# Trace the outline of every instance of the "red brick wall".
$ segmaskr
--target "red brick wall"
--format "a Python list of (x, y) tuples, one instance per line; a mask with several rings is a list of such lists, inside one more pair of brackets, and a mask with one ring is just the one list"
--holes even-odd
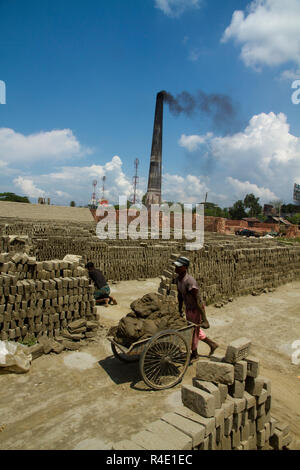
[(232, 227), (244, 228), (248, 228), (248, 223), (246, 221), (240, 220), (232, 220), (226, 219), (226, 226), (227, 228)]
[(297, 225), (293, 225), (289, 227), (285, 236), (288, 238), (291, 238), (300, 237), (300, 230), (299, 230)]

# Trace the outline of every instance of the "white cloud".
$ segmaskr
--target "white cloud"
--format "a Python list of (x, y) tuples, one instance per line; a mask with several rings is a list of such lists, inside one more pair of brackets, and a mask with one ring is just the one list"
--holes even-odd
[[(48, 189), (48, 193), (55, 194), (62, 198), (65, 192), (68, 196), (68, 201), (71, 197), (77, 204), (85, 205), (89, 202), (93, 190), (92, 181), (97, 180), (98, 184), (96, 190), (97, 198), (102, 198), (102, 177), (106, 176), (104, 196), (111, 202), (117, 202), (120, 195), (130, 197), (132, 190), (131, 178), (128, 178), (125, 174), (122, 167), (122, 161), (119, 156), (114, 156), (112, 159), (103, 165), (77, 166), (65, 166), (54, 172), (34, 177), (37, 181), (42, 182), (44, 187)], [(140, 189), (139, 194), (143, 191)]]
[(164, 200), (169, 201), (181, 202), (186, 203), (199, 203), (204, 201), (205, 193), (209, 190), (205, 182), (201, 181), (200, 177), (193, 175), (188, 175), (184, 177), (177, 175), (172, 175), (167, 173), (163, 175), (162, 190), (163, 194), (162, 195)]
[(255, 184), (251, 183), (248, 181), (243, 182), (238, 180), (231, 177), (227, 177), (227, 180), (229, 183), (237, 193), (239, 197), (243, 199), (246, 195), (251, 193), (263, 200), (266, 201), (266, 200), (271, 201), (279, 198), (271, 191), (267, 188), (259, 187)]
[(287, 121), (287, 116), (283, 113), (276, 114), (272, 112), (268, 114), (263, 113), (253, 116), (245, 130), (232, 136), (220, 137), (216, 137), (211, 140), (213, 154), (225, 161), (232, 166), (242, 159), (253, 165), (254, 160), (258, 166), (257, 169), (266, 173), (271, 170), (276, 165), (291, 163), (292, 165), (296, 164), (300, 154), (300, 139), (290, 133), (290, 127)]
[(300, 79), (300, 68), (298, 69), (290, 69), (286, 70), (281, 73), (280, 78), (282, 80), (287, 80), (291, 81), (295, 80)]
[[(205, 137), (206, 150), (212, 163), (213, 176), (218, 185), (224, 192), (224, 181), (231, 176), (231, 187), (228, 193), (228, 198), (232, 193), (232, 187), (235, 180), (241, 182), (258, 195), (267, 202), (272, 195), (288, 201), (292, 200), (292, 190), (294, 182), (300, 181), (300, 138), (291, 134), (287, 118), (283, 113), (276, 114), (272, 112), (268, 114), (262, 113), (252, 117), (244, 131), (230, 136), (220, 137), (212, 135), (208, 138), (200, 135), (199, 146), (202, 137)], [(189, 136), (185, 136), (186, 148), (190, 150), (192, 145), (189, 141)], [(190, 136), (194, 139), (190, 142), (195, 142), (195, 136)], [(235, 188), (238, 188), (238, 183), (235, 183)], [(195, 151), (199, 147), (195, 145)]]
[(32, 179), (20, 177), (14, 179), (14, 184), (19, 188), (20, 188), (23, 193), (24, 194), (29, 197), (32, 198), (44, 197), (46, 192), (36, 187)]
[(288, 62), (292, 62), (299, 66), (300, 62), (300, 4), (299, 0), (254, 0), (248, 7), (248, 15), (237, 9), (233, 14), (231, 23), (224, 32), (221, 42), (225, 42), (231, 39), (242, 45), (241, 54), (241, 58), (247, 66), (257, 67), (265, 65), (272, 66), (277, 66)]
[(63, 198), (71, 198), (71, 195), (70, 194), (63, 191), (58, 190), (56, 191), (55, 192), (55, 193), (58, 197)]
[(187, 10), (193, 9), (197, 9), (201, 6), (202, 0), (155, 0), (155, 7), (159, 9), (168, 16), (171, 17), (178, 17)]
[(206, 142), (208, 138), (212, 136), (214, 134), (208, 133), (207, 132), (206, 136), (192, 135), (188, 136), (184, 134), (180, 136), (179, 143), (180, 146), (185, 148), (190, 152), (197, 150), (202, 144)]
[[(102, 196), (102, 177), (106, 175), (105, 188), (105, 197), (111, 203), (119, 203), (119, 196), (125, 196), (130, 199), (133, 194), (132, 178), (127, 176), (124, 172), (122, 166), (122, 161), (119, 156), (115, 156), (103, 165), (93, 165), (82, 167), (66, 166), (59, 169), (59, 171), (41, 175), (23, 176), (14, 179), (14, 184), (21, 189), (23, 193), (32, 198), (45, 197), (50, 197), (53, 204), (64, 204), (69, 205), (70, 201), (74, 200), (77, 205), (86, 205), (90, 201), (93, 190), (92, 182), (95, 178), (98, 182), (96, 191), (96, 195), (99, 200)], [(204, 179), (199, 176), (191, 175), (186, 175), (182, 176), (174, 174), (163, 173), (163, 193), (162, 195), (164, 200), (189, 203), (195, 203), (203, 201), (208, 188)], [(137, 193), (139, 201), (147, 190), (146, 179), (141, 177), (139, 181), (139, 185)]]
[(70, 129), (55, 130), (33, 134), (26, 136), (11, 129), (7, 128), (0, 128), (0, 160), (8, 164), (13, 163), (40, 161), (39, 162), (54, 160), (57, 161), (76, 157), (80, 157), (91, 153), (91, 149), (83, 147), (76, 138)]

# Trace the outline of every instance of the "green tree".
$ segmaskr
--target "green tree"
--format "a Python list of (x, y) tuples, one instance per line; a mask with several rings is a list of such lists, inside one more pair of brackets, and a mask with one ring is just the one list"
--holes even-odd
[(284, 214), (295, 214), (299, 213), (300, 209), (300, 205), (292, 204), (282, 204), (281, 209), (281, 213)]
[(250, 217), (256, 217), (262, 213), (262, 207), (259, 203), (259, 197), (256, 198), (253, 193), (250, 194), (247, 194), (244, 199), (244, 207), (249, 209), (247, 215)]
[(30, 203), (30, 202), (27, 196), (19, 196), (14, 193), (8, 192), (3, 192), (5, 193), (0, 193), (0, 201), (20, 202), (25, 203)]
[(292, 215), (294, 216), (288, 217), (287, 216), (287, 220), (291, 223), (297, 225), (299, 225), (300, 223), (300, 213), (296, 214)]
[(242, 200), (237, 200), (231, 208), (229, 208), (229, 214), (231, 219), (234, 220), (240, 220), (247, 216), (247, 213), (246, 213), (244, 204)]
[(204, 215), (207, 216), (220, 217), (224, 218), (228, 218), (229, 216), (228, 209), (225, 208), (225, 209), (220, 208), (217, 204), (213, 203), (209, 203), (207, 202), (205, 203), (204, 204)]
[(145, 205), (146, 203), (146, 199), (147, 193), (145, 193), (142, 198), (142, 204)]
[(70, 207), (75, 207), (76, 205), (75, 201), (71, 201), (70, 203)]

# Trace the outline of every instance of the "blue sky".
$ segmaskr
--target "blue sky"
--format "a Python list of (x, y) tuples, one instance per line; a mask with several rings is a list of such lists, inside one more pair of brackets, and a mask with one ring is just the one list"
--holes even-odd
[(191, 116), (182, 115), (174, 116), (166, 104), (164, 112), (163, 155), (163, 199), (185, 202), (201, 202), (208, 191), (208, 200), (227, 207), (251, 191), (263, 202), (279, 199), (291, 203), (294, 183), (300, 183), (300, 104), (292, 103), (292, 84), (300, 78), (300, 0), (225, 0), (66, 0), (0, 0), (0, 78), (6, 85), (6, 103), (0, 105), (0, 191), (10, 191), (29, 196), (33, 203), (40, 196), (50, 197), (53, 204), (69, 204), (72, 199), (79, 205), (87, 204), (91, 196), (93, 180), (106, 176), (106, 198), (116, 203), (119, 195), (131, 195), (135, 159), (139, 158), (139, 195), (145, 194), (150, 156), (156, 93), (163, 89), (175, 96), (185, 91), (196, 97), (199, 89), (205, 93), (226, 95), (234, 105), (235, 113), (232, 119), (225, 116), (220, 125), (216, 126), (211, 115), (199, 112)]

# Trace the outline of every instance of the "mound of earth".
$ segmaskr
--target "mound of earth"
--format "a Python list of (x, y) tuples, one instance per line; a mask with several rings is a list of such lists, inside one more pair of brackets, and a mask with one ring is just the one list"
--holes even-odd
[(179, 315), (177, 302), (163, 299), (156, 293), (149, 293), (131, 303), (131, 312), (122, 318), (117, 326), (110, 329), (107, 336), (112, 336), (117, 343), (122, 345), (128, 347), (134, 342), (148, 338), (163, 330), (170, 329), (178, 329), (188, 325), (186, 320)]

